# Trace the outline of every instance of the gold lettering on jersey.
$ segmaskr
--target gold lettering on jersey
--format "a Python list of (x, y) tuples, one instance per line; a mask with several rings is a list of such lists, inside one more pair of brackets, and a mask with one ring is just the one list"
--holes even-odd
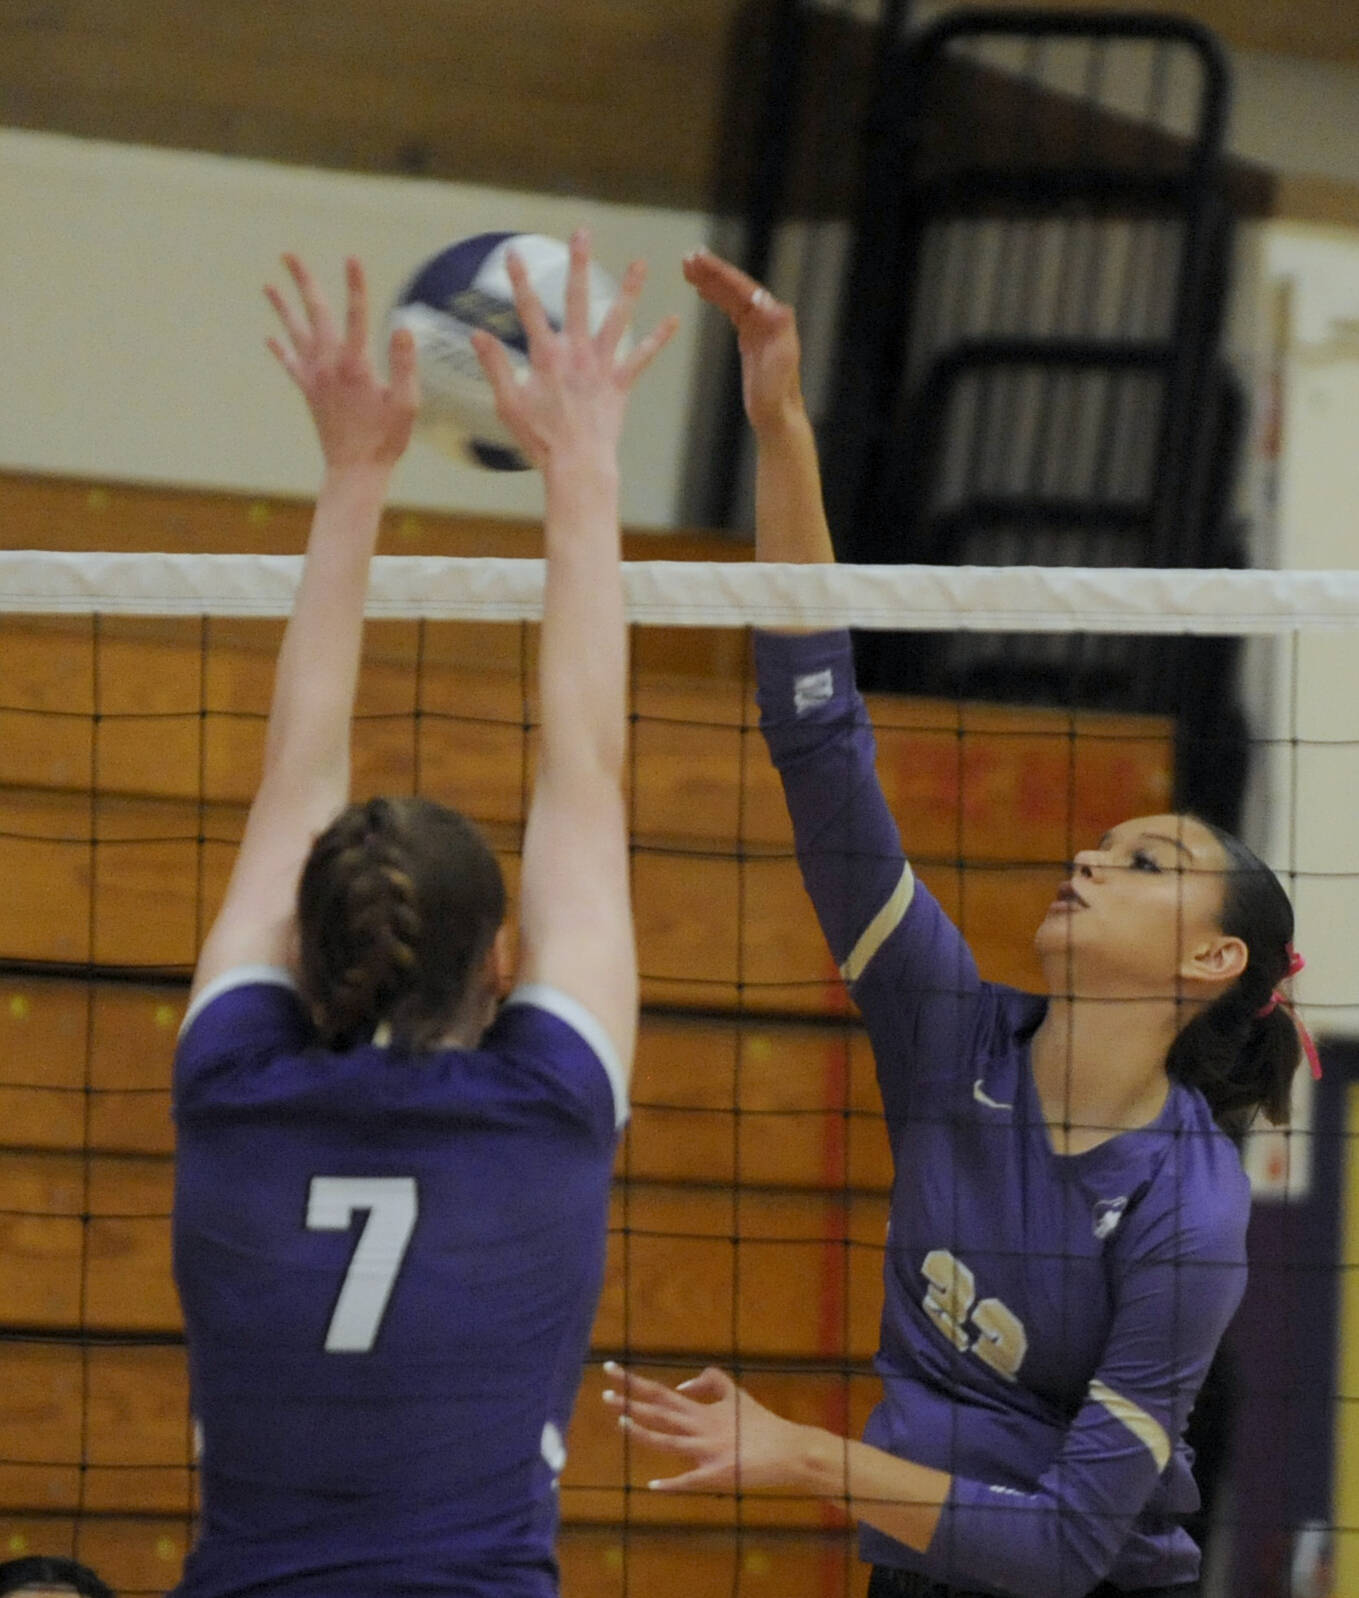
[(1006, 1380), (1015, 1381), (1020, 1367), (1027, 1352), (1027, 1336), (1021, 1321), (997, 1298), (986, 1298), (977, 1304), (971, 1314), (971, 1322), (977, 1329), (978, 1334), (971, 1351)]
[[(961, 1352), (970, 1352), (1007, 1381), (1015, 1381), (1027, 1351), (1027, 1335), (1021, 1321), (999, 1300), (992, 1296), (976, 1302), (976, 1276), (969, 1267), (947, 1250), (936, 1249), (927, 1254), (920, 1269), (928, 1285), (922, 1304), (925, 1311), (943, 1335)], [(969, 1321), (976, 1334), (969, 1331)]]
[(972, 1341), (965, 1324), (975, 1296), (975, 1276), (968, 1267), (946, 1250), (933, 1250), (926, 1257), (920, 1269), (929, 1285), (922, 1306), (941, 1332), (960, 1350), (967, 1351)]

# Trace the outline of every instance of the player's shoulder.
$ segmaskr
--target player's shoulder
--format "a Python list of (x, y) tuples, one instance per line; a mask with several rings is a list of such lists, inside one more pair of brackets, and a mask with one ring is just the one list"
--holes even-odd
[(193, 994), (180, 1026), (178, 1040), (181, 1047), (202, 1037), (211, 1039), (221, 1035), (229, 1036), (234, 1025), (243, 1015), (285, 1016), (292, 1020), (306, 1020), (293, 975), (285, 967), (263, 964), (249, 964), (228, 969)]
[(176, 1114), (213, 1098), (216, 1084), (240, 1069), (304, 1049), (312, 1039), (312, 1028), (291, 974), (284, 968), (265, 965), (246, 965), (225, 972), (194, 994), (181, 1024), (175, 1054), (173, 1087)]
[(481, 1044), (481, 1051), (494, 1055), (526, 1077), (531, 1090), (535, 1089), (549, 1098), (596, 1105), (603, 1093), (607, 1095), (611, 1127), (621, 1127), (628, 1115), (626, 1067), (602, 1022), (581, 1001), (557, 988), (540, 982), (519, 985), (509, 996)]
[(1010, 1060), (1016, 1072), (1030, 1039), (1045, 1015), (1048, 1002), (1046, 997), (1002, 984), (982, 981), (976, 987), (974, 1030), (970, 1048), (974, 1059), (984, 1063), (989, 1060)]
[(1150, 1236), (1175, 1237), (1178, 1252), (1218, 1259), (1243, 1257), (1251, 1203), (1250, 1186), (1236, 1145), (1217, 1125), (1200, 1092), (1172, 1081), (1166, 1113), (1161, 1117), (1146, 1191), (1138, 1205), (1145, 1232)]
[(1018, 1036), (1027, 1039), (1037, 1028), (1046, 1013), (1049, 1001), (1046, 996), (1000, 983), (984, 982), (978, 984), (988, 1006), (987, 1013), (997, 1028), (1010, 1037)]
[(196, 1063), (228, 1055), (256, 1056), (261, 1052), (305, 1046), (312, 1030), (292, 975), (285, 968), (267, 965), (245, 965), (224, 972), (193, 995), (180, 1027), (176, 1052), (177, 1068), (182, 1071)]

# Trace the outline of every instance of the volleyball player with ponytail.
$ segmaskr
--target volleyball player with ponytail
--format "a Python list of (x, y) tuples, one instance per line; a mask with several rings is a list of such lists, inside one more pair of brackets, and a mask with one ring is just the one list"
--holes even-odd
[(539, 651), (541, 744), (523, 845), (518, 985), (503, 1006), (505, 893), (496, 859), (466, 819), (428, 800), (400, 796), (349, 804), (349, 742), (368, 572), (390, 474), (408, 441), (418, 398), (410, 334), (392, 336), (387, 383), (370, 366), (364, 274), (351, 260), (343, 327), (300, 262), (287, 258), (303, 310), (268, 290), (286, 336), (270, 346), (309, 404), (326, 460), (300, 586), (278, 659), (261, 779), (223, 904), (202, 948), (174, 1067), (178, 1146), (173, 1244), (201, 1447), (202, 1526), (178, 1593), (187, 1598), (267, 1593), (342, 1598), (415, 1591), (483, 1598), (553, 1598), (558, 1473), (602, 1277), (609, 1182), (635, 1038), (637, 998), (622, 782), (627, 651), (619, 563), (617, 448), (629, 389), (672, 331), (668, 322), (624, 357), (618, 347), (644, 279), (635, 264), (597, 335), (587, 328), (588, 243), (573, 239), (565, 329), (553, 332), (513, 256), (510, 270), (531, 356), (526, 381), (516, 383), (503, 348), (483, 336), (478, 347), (504, 419), (545, 478), (547, 580)]
[[(1189, 814), (1132, 818), (1080, 852), (1035, 934), (1048, 995), (1036, 996), (982, 981), (965, 942), (911, 871), (876, 776), (872, 737), (845, 632), (759, 635), (756, 650), (763, 729), (784, 785), (805, 884), (872, 1039), (895, 1168), (878, 1367), (884, 1391), (861, 1443), (779, 1419), (714, 1369), (675, 1390), (617, 1369), (611, 1401), (635, 1436), (683, 1456), (687, 1469), (652, 1486), (665, 1490), (774, 1486), (834, 1500), (859, 1518), (861, 1554), (874, 1565), (869, 1598), (1196, 1595), (1200, 1554), (1179, 1523), (1198, 1503), (1182, 1437), (1198, 1388), (1244, 1289), (1249, 1189), (1232, 1139), (1258, 1112), (1284, 1122), (1302, 1037), (1282, 987), (1297, 969), (1291, 906), (1275, 876), (1240, 843)], [(806, 563), (833, 560), (811, 428), (801, 400), (794, 314), (735, 268), (702, 251), (685, 262), (687, 279), (728, 317), (739, 335), (746, 409), (757, 438), (757, 553), (760, 559)]]

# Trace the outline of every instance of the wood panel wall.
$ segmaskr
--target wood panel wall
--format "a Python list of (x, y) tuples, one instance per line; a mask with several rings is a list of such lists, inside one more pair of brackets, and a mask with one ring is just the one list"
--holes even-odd
[(0, 121), (13, 126), (359, 171), (404, 174), (698, 209), (711, 186), (730, 69), (758, 73), (759, 65), (733, 37), (747, 0), (671, 0), (663, 6), (629, 4), (626, 0), (516, 0), (511, 6), (491, 0), (337, 0), (221, 0), (210, 6), (155, 0), (49, 0), (40, 6), (0, 7)]
[[(0, 617), (0, 1104), (0, 1550), (75, 1552), (125, 1592), (160, 1591), (174, 1579), (189, 1535), (194, 1492), (180, 1319), (168, 1264), (172, 1145), (167, 1086), (187, 970), (218, 896), (254, 783), (279, 626), (257, 623)], [(890, 1167), (867, 1042), (847, 1005), (800, 886), (780, 794), (757, 735), (744, 640), (663, 637), (638, 646), (631, 788), (640, 953), (646, 998), (630, 1130), (620, 1152), (607, 1269), (562, 1489), (566, 1598), (705, 1592), (859, 1598), (865, 1584), (843, 1526), (818, 1503), (767, 1496), (664, 1498), (644, 1490), (659, 1462), (627, 1449), (598, 1398), (603, 1358), (618, 1355), (670, 1376), (715, 1360), (740, 1364), (756, 1391), (790, 1414), (844, 1431), (859, 1428), (875, 1396), (867, 1364), (875, 1347)], [(1074, 839), (1098, 836), (1120, 814), (1166, 803), (1170, 730), (1146, 719), (876, 698), (882, 779), (926, 879), (970, 932), (988, 975), (1032, 982), (1027, 941)], [(356, 789), (409, 791), (418, 756), (420, 786), (477, 816), (514, 876), (533, 746), (533, 628), (379, 623), (369, 630), (356, 733)], [(164, 491), (0, 477), (0, 544), (47, 542), (68, 547), (297, 548), (307, 510)], [(412, 531), (394, 514), (386, 547), (536, 553), (529, 529), (423, 520)], [(87, 963), (142, 969), (137, 982), (89, 974)], [(675, 555), (714, 553), (701, 538), (664, 543)]]
[[(406, 0), (292, 0), (285, 9), (256, 0), (187, 6), (175, 0), (45, 0), (44, 4), (0, 8), (0, 124), (83, 136), (373, 173), (402, 174), (725, 214), (743, 213), (759, 180), (759, 139), (767, 94), (799, 97), (808, 138), (795, 139), (785, 198), (790, 214), (844, 216), (854, 202), (873, 63), (872, 29), (842, 8), (801, 7), (807, 68), (798, 84), (788, 81), (779, 46), (781, 0), (672, 0), (662, 7), (619, 0), (519, 0), (511, 7), (488, 0)], [(1359, 23), (1350, 7), (1323, 0), (1156, 0), (1159, 9), (1195, 16), (1237, 47), (1359, 62)], [(1274, 203), (1243, 164), (1237, 196), (1248, 204)]]

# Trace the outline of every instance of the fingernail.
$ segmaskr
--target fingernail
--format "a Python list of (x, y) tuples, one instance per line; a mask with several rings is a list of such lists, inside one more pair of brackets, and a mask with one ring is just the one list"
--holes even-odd
[(618, 1417), (618, 1426), (622, 1429), (628, 1429), (632, 1424), (631, 1417), (626, 1414), (623, 1414)]
[(604, 1389), (601, 1395), (602, 1400), (607, 1402), (616, 1400), (618, 1396), (612, 1389)]
[(677, 1384), (677, 1391), (684, 1391), (696, 1384), (698, 1378), (694, 1378), (681, 1383)]
[(655, 1490), (661, 1488), (663, 1484), (661, 1479), (654, 1479), (646, 1483), (648, 1489)]
[(606, 1360), (603, 1364), (603, 1370), (610, 1374), (622, 1374), (622, 1368), (619, 1364), (611, 1360)]

